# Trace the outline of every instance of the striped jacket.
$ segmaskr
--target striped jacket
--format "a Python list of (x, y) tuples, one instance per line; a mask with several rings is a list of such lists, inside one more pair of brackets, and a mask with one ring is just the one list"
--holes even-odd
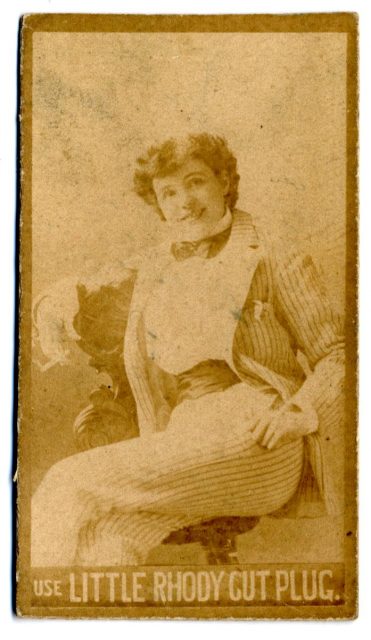
[[(233, 224), (242, 226), (248, 246), (262, 248), (261, 258), (257, 264), (235, 332), (233, 346), (235, 369), (241, 379), (258, 386), (270, 386), (277, 390), (284, 401), (290, 398), (299, 406), (312, 406), (318, 414), (319, 430), (306, 436), (307, 466), (299, 491), (301, 499), (292, 504), (291, 513), (308, 515), (309, 503), (316, 502), (318, 493), (328, 513), (342, 512), (343, 472), (343, 413), (344, 345), (341, 320), (331, 307), (327, 299), (326, 292), (311, 258), (287, 249), (256, 229), (249, 215), (242, 212), (234, 212)], [(127, 373), (136, 402), (141, 436), (163, 428), (163, 415), (167, 413), (166, 401), (159, 379), (151, 369), (151, 364), (146, 356), (142, 322), (142, 291), (149, 292), (156, 276), (167, 258), (165, 245), (152, 250), (139, 269), (126, 332), (124, 353)]]

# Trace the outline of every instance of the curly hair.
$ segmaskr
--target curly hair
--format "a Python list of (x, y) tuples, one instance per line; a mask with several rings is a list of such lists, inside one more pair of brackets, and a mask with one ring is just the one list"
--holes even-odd
[(229, 148), (224, 138), (204, 133), (199, 134), (190, 134), (184, 139), (171, 138), (159, 145), (152, 145), (145, 154), (137, 159), (138, 168), (134, 175), (134, 191), (148, 204), (155, 206), (161, 215), (153, 187), (153, 178), (158, 177), (163, 177), (175, 171), (189, 158), (202, 160), (214, 173), (217, 178), (225, 170), (229, 179), (229, 190), (225, 197), (225, 201), (232, 211), (235, 207), (238, 197), (238, 186), (240, 177), (237, 171), (237, 160)]

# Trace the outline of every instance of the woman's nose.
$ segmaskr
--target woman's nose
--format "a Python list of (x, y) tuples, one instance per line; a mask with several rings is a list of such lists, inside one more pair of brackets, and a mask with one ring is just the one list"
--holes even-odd
[(193, 195), (188, 192), (188, 191), (184, 190), (184, 192), (182, 192), (181, 199), (181, 205), (182, 209), (187, 210), (191, 210), (194, 208), (195, 204), (195, 199)]

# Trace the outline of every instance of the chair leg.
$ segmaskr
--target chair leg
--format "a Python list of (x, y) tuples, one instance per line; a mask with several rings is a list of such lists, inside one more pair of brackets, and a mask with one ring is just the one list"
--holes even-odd
[(224, 540), (222, 545), (215, 546), (213, 545), (202, 545), (206, 551), (207, 563), (211, 565), (219, 565), (238, 564), (238, 555), (236, 545), (236, 537), (228, 538)]
[(256, 516), (249, 517), (231, 516), (215, 518), (193, 525), (188, 526), (172, 532), (163, 540), (163, 544), (185, 544), (195, 542), (200, 543), (205, 553), (207, 563), (211, 565), (232, 564), (238, 564), (238, 557), (236, 541), (237, 536), (253, 529), (258, 523), (260, 518)]

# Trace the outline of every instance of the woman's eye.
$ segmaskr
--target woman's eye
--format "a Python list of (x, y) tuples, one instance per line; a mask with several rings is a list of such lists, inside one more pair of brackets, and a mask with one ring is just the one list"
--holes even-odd
[(204, 183), (204, 181), (203, 179), (199, 177), (194, 177), (196, 178), (192, 178), (188, 183), (189, 186), (198, 186)]
[(162, 196), (165, 200), (165, 198), (173, 197), (175, 195), (175, 191), (171, 189), (166, 189), (162, 194)]

